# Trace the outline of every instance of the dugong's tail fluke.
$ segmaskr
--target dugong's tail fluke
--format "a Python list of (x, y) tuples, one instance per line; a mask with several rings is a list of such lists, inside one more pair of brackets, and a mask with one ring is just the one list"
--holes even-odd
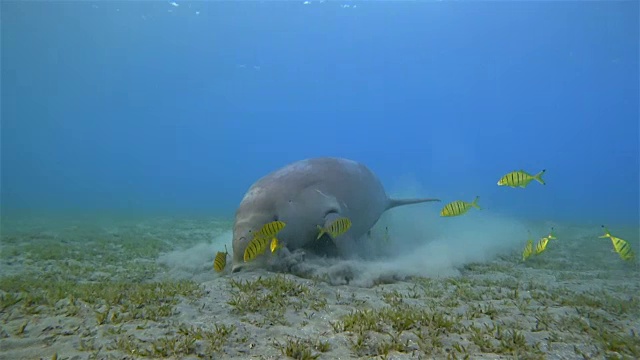
[(402, 199), (394, 199), (390, 198), (388, 202), (387, 209), (387, 210), (398, 206), (428, 202), (438, 202), (442, 201), (440, 199), (430, 198), (424, 198)]

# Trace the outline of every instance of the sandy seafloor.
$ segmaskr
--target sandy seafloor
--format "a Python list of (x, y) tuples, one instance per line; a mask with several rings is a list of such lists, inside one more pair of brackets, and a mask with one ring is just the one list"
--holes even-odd
[[(596, 238), (601, 232), (598, 228), (564, 227), (556, 225), (559, 240), (550, 244), (546, 252), (523, 263), (520, 245), (514, 244), (481, 261), (444, 262), (421, 273), (419, 262), (403, 270), (398, 260), (390, 266), (387, 260), (366, 261), (306, 260), (290, 269), (297, 274), (257, 269), (231, 275), (230, 264), (222, 275), (211, 269), (215, 251), (224, 250), (224, 241), (229, 241), (231, 224), (228, 220), (177, 218), (79, 220), (5, 217), (2, 223), (0, 297), (0, 359), (132, 359), (137, 358), (208, 359), (340, 359), (357, 358), (424, 359), (640, 359), (640, 279), (638, 263), (623, 263), (611, 249), (610, 241)], [(638, 229), (617, 230), (618, 236), (629, 239), (637, 253)], [(517, 242), (525, 245), (526, 233)]]

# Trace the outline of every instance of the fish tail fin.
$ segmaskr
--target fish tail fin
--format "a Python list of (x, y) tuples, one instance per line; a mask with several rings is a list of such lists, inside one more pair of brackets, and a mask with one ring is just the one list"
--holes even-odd
[(546, 184), (542, 178), (542, 176), (546, 171), (546, 169), (543, 169), (543, 170), (536, 174), (533, 178), (537, 181), (543, 185), (547, 185)]
[(476, 197), (471, 204), (471, 206), (477, 208), (477, 209), (481, 209), (482, 208), (478, 205), (479, 197), (480, 196), (476, 196)]
[(420, 203), (429, 202), (438, 202), (442, 201), (440, 199), (430, 198), (421, 198), (401, 199), (397, 199), (389, 198), (386, 210), (396, 207), (400, 206)]
[(319, 225), (317, 225), (318, 231), (319, 229), (319, 235), (318, 233), (317, 239), (320, 239), (326, 232), (326, 230), (322, 227)]

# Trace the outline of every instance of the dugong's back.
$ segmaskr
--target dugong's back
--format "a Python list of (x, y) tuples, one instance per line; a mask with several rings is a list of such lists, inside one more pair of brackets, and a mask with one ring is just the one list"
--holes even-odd
[(384, 188), (378, 179), (365, 165), (348, 159), (328, 157), (321, 157), (302, 160), (290, 164), (265, 176), (256, 182), (253, 187), (260, 188), (267, 188), (277, 193), (297, 192), (307, 188), (312, 187), (338, 199), (346, 205), (349, 212), (355, 212), (362, 214), (372, 208), (376, 208), (376, 212), (382, 212), (386, 208), (388, 200)]

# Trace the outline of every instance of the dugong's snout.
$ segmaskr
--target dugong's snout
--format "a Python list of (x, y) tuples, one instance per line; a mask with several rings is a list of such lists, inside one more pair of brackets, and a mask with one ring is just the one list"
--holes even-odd
[(232, 274), (241, 271), (244, 266), (244, 252), (247, 245), (246, 238), (243, 236), (239, 238), (234, 238), (232, 243), (233, 251), (232, 260), (233, 264), (232, 269)]

